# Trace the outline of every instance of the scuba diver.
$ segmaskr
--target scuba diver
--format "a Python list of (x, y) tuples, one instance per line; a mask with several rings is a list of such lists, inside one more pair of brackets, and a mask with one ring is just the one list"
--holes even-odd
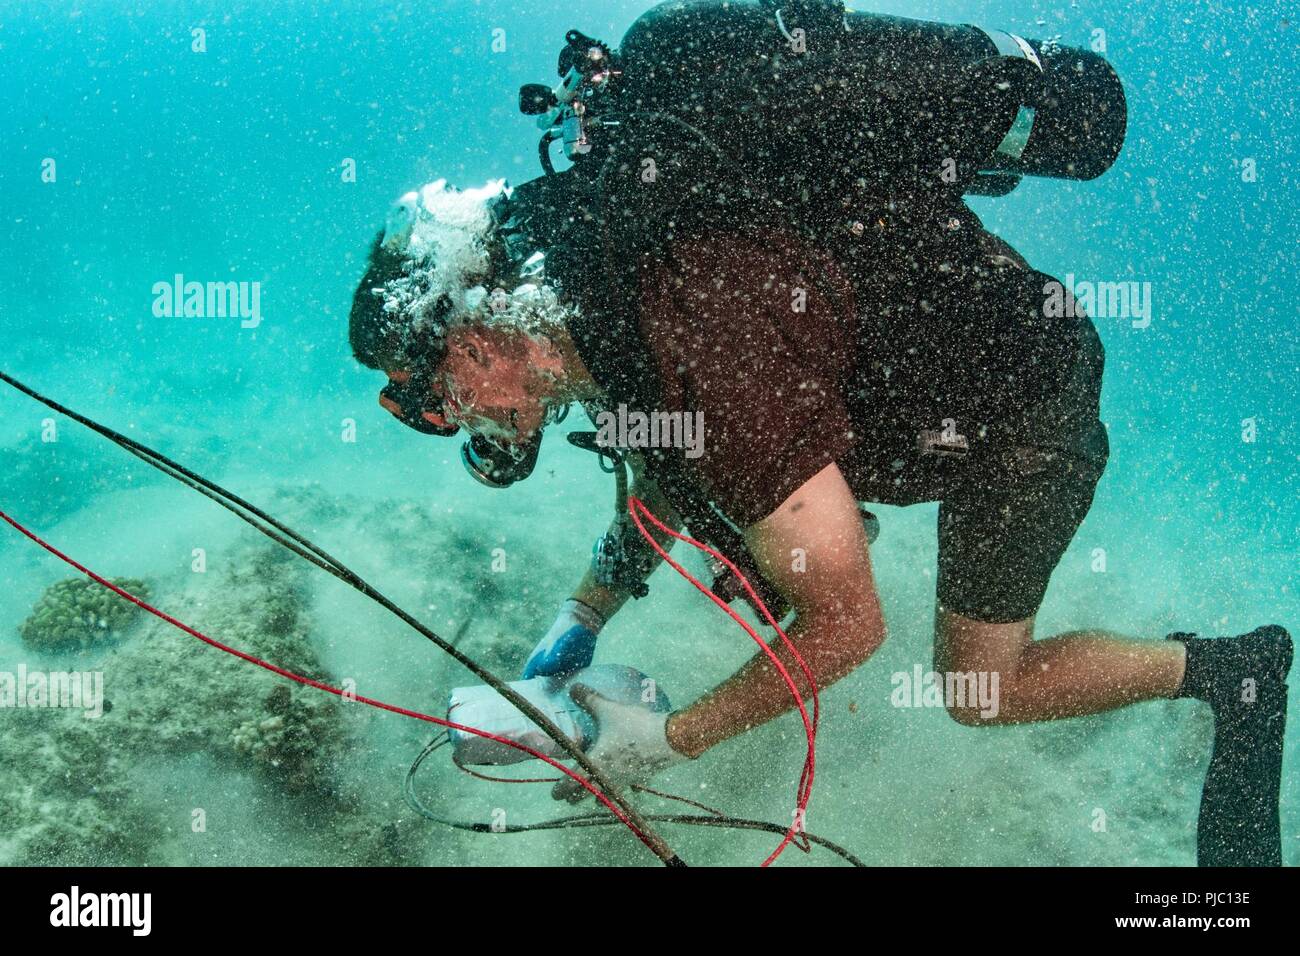
[[(972, 727), (1064, 719), (1159, 699), (1194, 698), (1212, 706), (1216, 732), (1197, 825), (1200, 865), (1280, 865), (1279, 788), (1292, 638), (1278, 625), (1219, 639), (1177, 633), (1157, 641), (1092, 630), (1036, 636), (1035, 619), (1053, 572), (1089, 509), (1109, 452), (1099, 409), (1104, 350), (1093, 324), (1077, 307), (1053, 308), (1053, 281), (984, 227), (963, 196), (1006, 194), (1024, 174), (1090, 180), (1115, 162), (1127, 123), (1120, 81), (1100, 56), (997, 32), (849, 12), (833, 2), (662, 3), (635, 22), (617, 50), (573, 30), (559, 59), (560, 84), (523, 88), (520, 108), (540, 118), (544, 176), (512, 189), (501, 182), (462, 191), (440, 180), (401, 198), (374, 244), (351, 310), (350, 343), (357, 361), (388, 376), (380, 404), (415, 430), (440, 436), (468, 432), (462, 459), (478, 480), (503, 488), (533, 471), (544, 428), (579, 403), (598, 426), (618, 419), (619, 448), (597, 437), (584, 446), (631, 470), (634, 495), (671, 529), (685, 528), (739, 565), (776, 615), (794, 614), (788, 634), (821, 689), (865, 663), (886, 638), (862, 504), (939, 502), (934, 669), (999, 675), (996, 713), (949, 700), (951, 717)], [(636, 707), (577, 684), (572, 697), (595, 718), (591, 755), (622, 783), (637, 783), (791, 710), (789, 687), (762, 653), (697, 701), (669, 712)], [(642, 597), (659, 557), (621, 512), (597, 545), (591, 565), (524, 667), (524, 678), (567, 674), (590, 665), (599, 633), (630, 597)], [(664, 424), (680, 413), (703, 422), (703, 455), (686, 456)], [(725, 570), (713, 587), (726, 600), (744, 596)], [(803, 694), (810, 690), (787, 648), (776, 649)], [(548, 152), (560, 140), (573, 165), (557, 173)], [(565, 782), (555, 796), (574, 800), (583, 791)]]

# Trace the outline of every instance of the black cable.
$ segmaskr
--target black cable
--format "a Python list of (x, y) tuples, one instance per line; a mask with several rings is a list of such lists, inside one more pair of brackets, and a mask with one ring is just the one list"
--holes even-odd
[[(404, 780), (403, 792), (409, 806), (424, 819), (443, 826), (472, 833), (514, 834), (585, 827), (606, 826), (619, 822), (605, 814), (598, 813), (574, 815), (528, 824), (492, 824), (457, 820), (440, 816), (425, 806), (415, 789), (415, 777), (420, 767), (430, 755), (450, 743), (449, 735), (444, 732), (431, 740), (414, 760)], [(789, 828), (768, 822), (736, 817), (715, 812), (708, 814), (646, 814), (645, 819), (658, 823), (704, 826), (726, 829), (758, 831), (784, 835)], [(805, 831), (800, 834), (810, 845), (820, 846), (856, 867), (866, 867), (865, 863), (848, 850), (825, 838)]]

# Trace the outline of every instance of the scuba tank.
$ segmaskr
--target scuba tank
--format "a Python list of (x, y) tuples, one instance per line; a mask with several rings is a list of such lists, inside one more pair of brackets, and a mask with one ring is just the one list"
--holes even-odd
[(634, 138), (649, 156), (708, 151), (724, 157), (778, 202), (794, 204), (834, 198), (898, 196), (900, 191), (1005, 194), (1025, 175), (1084, 180), (1097, 177), (1113, 165), (1125, 140), (1126, 106), (1122, 85), (1111, 66), (1097, 54), (969, 25), (956, 26), (846, 10), (831, 0), (669, 0), (634, 21), (617, 50), (573, 30), (560, 57), (561, 83), (552, 90), (535, 84), (521, 90), (521, 110), (539, 115), (544, 163), (550, 170), (549, 145), (558, 138), (576, 166), (593, 176), (611, 149)]

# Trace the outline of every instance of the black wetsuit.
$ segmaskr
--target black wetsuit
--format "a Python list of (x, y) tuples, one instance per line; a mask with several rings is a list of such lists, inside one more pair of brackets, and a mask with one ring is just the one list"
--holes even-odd
[(863, 360), (857, 370), (854, 421), (870, 427), (840, 465), (863, 500), (902, 505), (923, 501), (940, 501), (938, 597), (945, 608), (978, 620), (1008, 622), (1031, 616), (1041, 603), (1049, 578), (1089, 508), (1108, 455), (1108, 439), (1098, 413), (1105, 354), (1092, 321), (1080, 314), (1053, 317), (1049, 304), (1055, 279), (1030, 267), (1008, 244), (988, 232), (963, 203), (952, 203), (922, 222), (840, 254), (853, 265)]

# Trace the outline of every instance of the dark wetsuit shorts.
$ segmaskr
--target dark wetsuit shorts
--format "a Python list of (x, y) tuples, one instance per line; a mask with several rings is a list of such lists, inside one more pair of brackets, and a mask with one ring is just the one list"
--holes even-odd
[[(939, 500), (937, 600), (943, 609), (980, 621), (998, 623), (1019, 621), (1034, 616), (1042, 602), (1050, 577), (1089, 510), (1109, 453), (1105, 427), (1095, 419), (1071, 424), (1049, 439), (1008, 444), (996, 449), (972, 449), (970, 461), (942, 457), (932, 462), (907, 462), (902, 469), (866, 465), (852, 452), (838, 464), (861, 501), (900, 505)], [(891, 470), (907, 476), (897, 482), (887, 476)], [(901, 456), (890, 464), (897, 467), (903, 460)]]
[(992, 487), (979, 482), (953, 490), (941, 500), (938, 518), (938, 566), (937, 597), (940, 608), (980, 621), (1000, 623), (1019, 621), (1037, 614), (1050, 578), (1090, 507), (1107, 456), (1105, 429), (1097, 422), (1092, 432), (1073, 436), (1074, 447), (1058, 448), (1025, 447), (1015, 453), (1042, 469), (1031, 474), (1015, 474), (1013, 464), (1006, 478)]
[(899, 505), (939, 500), (937, 601), (943, 609), (983, 622), (1008, 623), (1033, 617), (1042, 602), (1051, 575), (1088, 512), (1107, 458), (1107, 437), (1100, 421), (1089, 426), (1064, 435), (1059, 443), (1014, 445), (975, 468), (940, 463), (931, 481), (909, 481), (899, 488), (863, 479), (864, 468), (852, 453), (839, 464), (859, 500)]
[[(955, 454), (943, 443), (927, 447), (924, 433), (942, 432), (941, 422), (927, 420), (941, 416), (942, 403), (896, 409), (878, 417), (896, 423), (868, 436), (838, 462), (856, 496), (862, 501), (901, 505), (939, 500), (937, 600), (942, 609), (986, 623), (1011, 623), (1036, 615), (1050, 578), (1089, 509), (1108, 456), (1107, 432), (1098, 417), (1103, 360), (1102, 345), (1090, 320), (1083, 316), (1053, 334), (1068, 353), (1045, 396), (1017, 404), (1018, 412), (984, 418), (1006, 428), (974, 426), (964, 429), (965, 454)], [(1006, 316), (1016, 310), (1041, 310), (1041, 290), (1050, 277), (1028, 269), (1008, 271), (989, 289), (999, 300), (982, 304), (991, 316)], [(957, 429), (964, 417), (957, 413)]]

